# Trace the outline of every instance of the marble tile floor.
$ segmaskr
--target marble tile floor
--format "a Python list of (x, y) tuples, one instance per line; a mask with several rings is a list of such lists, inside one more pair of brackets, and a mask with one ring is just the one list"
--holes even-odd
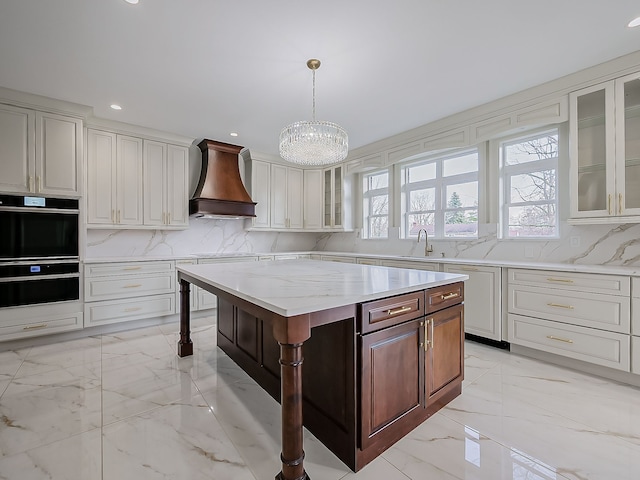
[[(280, 407), (225, 355), (216, 348), (214, 319), (208, 316), (194, 321), (195, 356), (181, 359), (176, 356), (177, 324), (167, 325), (0, 353), (0, 479), (17, 480), (203, 480), (272, 480), (279, 469)], [(463, 394), (355, 475), (309, 433), (305, 432), (306, 468), (312, 480), (417, 480), (462, 479), (467, 480), (640, 479), (640, 390), (468, 341)]]

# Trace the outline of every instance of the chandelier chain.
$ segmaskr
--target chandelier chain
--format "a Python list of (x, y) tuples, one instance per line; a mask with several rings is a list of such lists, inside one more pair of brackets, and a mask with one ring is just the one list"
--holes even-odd
[(316, 107), (315, 96), (315, 92), (316, 86), (315, 88), (315, 83), (316, 69), (312, 70), (313, 75), (312, 76), (312, 119), (315, 123), (316, 119)]

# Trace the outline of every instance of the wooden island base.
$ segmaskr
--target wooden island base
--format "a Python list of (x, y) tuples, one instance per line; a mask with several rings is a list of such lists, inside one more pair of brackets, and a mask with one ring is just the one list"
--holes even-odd
[[(332, 310), (323, 317), (320, 313), (312, 323), (311, 336), (302, 344), (278, 344), (274, 334), (274, 321), (270, 318), (259, 318), (255, 309), (248, 313), (246, 303), (224, 295), (218, 299), (218, 346), (274, 398), (280, 403), (282, 392), (297, 392), (302, 381), (304, 425), (310, 431), (353, 471), (359, 470), (461, 393), (463, 376), (463, 282)], [(293, 468), (304, 458), (289, 458), (283, 450), (283, 478), (296, 478), (295, 473), (288, 475), (284, 470), (289, 462)], [(283, 436), (302, 436), (301, 429), (294, 427), (285, 431), (285, 424), (296, 425), (297, 420), (283, 423)], [(302, 439), (295, 438), (293, 444), (302, 445)], [(283, 402), (296, 402), (295, 398), (284, 398)], [(283, 412), (291, 410), (283, 405)]]

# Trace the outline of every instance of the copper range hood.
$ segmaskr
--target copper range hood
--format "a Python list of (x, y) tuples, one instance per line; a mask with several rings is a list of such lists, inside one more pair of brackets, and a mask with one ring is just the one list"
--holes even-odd
[(249, 150), (240, 146), (204, 139), (198, 145), (202, 153), (202, 167), (199, 182), (192, 198), (189, 203), (189, 214), (199, 217), (226, 218), (255, 217), (255, 207), (256, 203), (252, 201), (241, 180), (238, 163), (238, 154), (247, 155)]

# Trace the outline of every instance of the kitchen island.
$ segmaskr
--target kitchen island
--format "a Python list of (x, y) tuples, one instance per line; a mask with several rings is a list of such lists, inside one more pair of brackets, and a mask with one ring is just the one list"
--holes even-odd
[(218, 345), (282, 405), (282, 469), (276, 479), (295, 480), (309, 478), (304, 470), (303, 424), (355, 472), (460, 393), (463, 375), (463, 321), (464, 275), (364, 265), (345, 264), (307, 260), (292, 260), (275, 262), (234, 263), (183, 266), (177, 267), (181, 290), (179, 357), (191, 355), (189, 296), (191, 283), (218, 295)]

